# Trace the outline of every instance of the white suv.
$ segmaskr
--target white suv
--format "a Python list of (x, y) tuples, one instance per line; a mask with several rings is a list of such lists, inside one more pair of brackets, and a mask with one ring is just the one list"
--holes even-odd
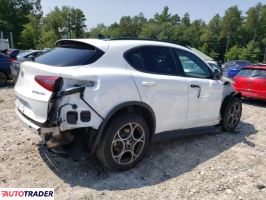
[(97, 157), (102, 164), (112, 169), (119, 170), (125, 170), (130, 168), (140, 161), (147, 146), (150, 142), (172, 137), (183, 136), (185, 132), (192, 133), (201, 128), (220, 124), (227, 131), (233, 131), (240, 121), (242, 109), (240, 94), (233, 91), (229, 82), (223, 81), (218, 71), (212, 71), (206, 63), (190, 50), (181, 46), (169, 43), (156, 41), (135, 39), (111, 39), (107, 40), (93, 39), (78, 39), (74, 40), (62, 40), (58, 41), (55, 48), (31, 61), (21, 63), (21, 69), (15, 89), (17, 97), (16, 102), (16, 113), (22, 121), (41, 135), (48, 148), (66, 151), (75, 158), (87, 152), (91, 154), (95, 152)]

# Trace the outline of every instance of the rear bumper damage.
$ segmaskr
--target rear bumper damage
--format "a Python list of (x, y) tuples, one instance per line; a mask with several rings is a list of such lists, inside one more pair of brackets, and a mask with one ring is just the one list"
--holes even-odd
[[(62, 92), (58, 95), (54, 95), (54, 96), (50, 102), (47, 121), (44, 123), (40, 123), (30, 118), (19, 109), (19, 107), (16, 107), (16, 112), (17, 116), (21, 119), (25, 126), (38, 135), (42, 138), (42, 143), (46, 145), (49, 148), (63, 148), (63, 149), (71, 152), (75, 152), (74, 156), (76, 160), (78, 154), (83, 155), (86, 153), (93, 153), (95, 149), (96, 144), (95, 144), (98, 131), (97, 130), (102, 122), (104, 118), (96, 111), (83, 99), (83, 95), (84, 89), (82, 90), (77, 90), (73, 92)], [(73, 150), (73, 145), (75, 147)]]
[(73, 129), (69, 131), (63, 131), (65, 132), (60, 131), (59, 127), (50, 127), (46, 124), (41, 125), (29, 119), (19, 111), (16, 107), (16, 113), (17, 115), (23, 123), (25, 127), (29, 129), (32, 132), (40, 136), (42, 144), (46, 145), (46, 147), (56, 153), (69, 155), (73, 160), (83, 160), (89, 157), (89, 155), (94, 153), (96, 144), (98, 132), (97, 130), (90, 128), (79, 128)]
[(34, 133), (38, 135), (42, 138), (42, 142), (45, 143), (45, 138), (46, 134), (57, 131), (56, 130), (56, 127), (48, 127), (41, 126), (38, 123), (31, 120), (24, 115), (17, 107), (15, 110), (16, 114), (23, 123), (25, 127), (29, 129)]

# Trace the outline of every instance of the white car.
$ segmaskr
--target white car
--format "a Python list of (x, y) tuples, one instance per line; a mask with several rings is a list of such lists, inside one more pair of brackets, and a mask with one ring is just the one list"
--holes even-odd
[(120, 170), (125, 170), (130, 168), (140, 161), (148, 144), (152, 141), (194, 133), (201, 128), (220, 124), (227, 131), (233, 131), (239, 123), (242, 110), (241, 95), (233, 91), (229, 82), (222, 81), (218, 71), (212, 71), (206, 63), (190, 50), (184, 47), (174, 44), (156, 41), (135, 39), (130, 40), (126, 39), (107, 40), (93, 39), (58, 40), (55, 48), (31, 61), (21, 63), (21, 70), (15, 88), (16, 96), (16, 113), (23, 122), (41, 135), (48, 148), (61, 149), (75, 156), (82, 155), (86, 152), (95, 153), (100, 162), (111, 169)]

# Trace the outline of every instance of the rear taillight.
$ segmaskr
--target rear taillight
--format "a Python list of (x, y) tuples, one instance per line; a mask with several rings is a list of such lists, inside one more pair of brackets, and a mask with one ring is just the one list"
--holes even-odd
[(49, 91), (53, 92), (55, 88), (56, 81), (60, 79), (60, 77), (56, 76), (35, 76), (35, 81), (44, 88), (48, 90)]

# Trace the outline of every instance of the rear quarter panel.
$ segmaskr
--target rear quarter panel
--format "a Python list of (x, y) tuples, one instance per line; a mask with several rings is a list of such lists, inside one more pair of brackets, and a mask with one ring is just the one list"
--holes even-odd
[[(123, 57), (124, 49), (122, 48), (117, 48), (113, 47), (112, 51), (108, 51), (103, 55), (101, 59), (94, 63), (86, 66), (79, 67), (71, 72), (71, 74), (62, 72), (61, 75), (63, 77), (64, 83), (62, 90), (73, 87), (73, 83), (77, 82), (81, 82), (81, 85), (85, 84), (86, 88), (84, 94), (84, 98), (102, 117), (106, 117), (112, 109), (121, 104), (126, 102), (135, 101), (141, 101), (138, 91), (132, 78), (126, 67), (126, 62)], [(90, 81), (94, 82), (94, 87), (86, 87), (86, 82)], [(101, 121), (97, 120), (97, 122), (92, 126), (97, 129)]]

